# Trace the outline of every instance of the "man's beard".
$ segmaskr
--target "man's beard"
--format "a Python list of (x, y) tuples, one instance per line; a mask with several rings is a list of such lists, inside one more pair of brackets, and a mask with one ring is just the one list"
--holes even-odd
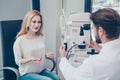
[(102, 43), (100, 38), (99, 35), (98, 30), (97, 33), (95, 37), (96, 39), (97, 44), (98, 43)]

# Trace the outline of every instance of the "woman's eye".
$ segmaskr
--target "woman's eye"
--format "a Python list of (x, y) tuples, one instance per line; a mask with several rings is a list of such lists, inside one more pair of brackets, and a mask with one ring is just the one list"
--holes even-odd
[(34, 23), (36, 23), (36, 21), (31, 21)]
[(41, 21), (36, 22), (38, 21), (31, 21), (34, 23), (41, 23)]
[(38, 21), (38, 23), (41, 23), (41, 21)]

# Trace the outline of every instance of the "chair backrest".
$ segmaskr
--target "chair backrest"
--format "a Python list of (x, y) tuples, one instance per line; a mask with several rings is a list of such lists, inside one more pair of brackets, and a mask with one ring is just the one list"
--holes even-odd
[[(7, 66), (11, 67), (18, 68), (18, 67), (15, 63), (13, 51), (13, 44), (15, 40), (15, 37), (18, 32), (19, 31), (21, 26), (22, 20), (13, 20), (9, 21), (0, 21), (0, 33), (1, 37), (0, 35), (2, 41), (2, 45), (0, 45), (2, 48), (2, 53), (3, 63), (3, 67), (9, 67)], [(14, 73), (8, 70), (6, 70), (3, 72), (4, 80), (15, 80), (16, 78), (17, 77), (13, 74)]]

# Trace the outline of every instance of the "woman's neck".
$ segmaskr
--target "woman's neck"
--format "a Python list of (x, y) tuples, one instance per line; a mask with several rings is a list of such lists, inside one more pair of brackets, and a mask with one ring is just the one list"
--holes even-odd
[(29, 33), (26, 34), (26, 38), (29, 39), (33, 39), (37, 37), (36, 33), (27, 32)]

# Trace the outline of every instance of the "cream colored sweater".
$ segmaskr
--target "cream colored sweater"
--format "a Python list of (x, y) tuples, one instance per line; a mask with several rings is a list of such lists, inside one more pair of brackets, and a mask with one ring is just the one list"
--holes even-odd
[[(15, 59), (16, 64), (19, 66), (19, 71), (21, 75), (23, 75), (27, 73), (37, 73), (41, 72), (44, 68), (45, 54), (45, 47), (44, 40), (43, 36), (39, 36), (38, 38), (32, 39), (27, 39), (24, 34), (23, 36), (21, 36), (18, 38), (16, 40), (13, 47)], [(39, 57), (40, 57), (42, 56), (42, 59), (40, 63), (37, 63), (33, 61), (27, 62), (29, 63), (21, 64), (19, 62), (19, 60), (23, 58)]]

